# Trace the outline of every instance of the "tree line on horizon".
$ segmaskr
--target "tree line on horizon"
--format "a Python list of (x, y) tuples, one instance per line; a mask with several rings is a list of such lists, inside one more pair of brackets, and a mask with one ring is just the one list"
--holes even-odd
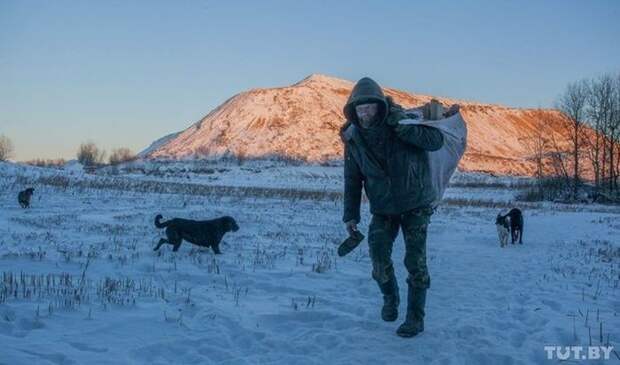
[(533, 133), (525, 142), (531, 154), (530, 158), (536, 165), (535, 176), (537, 180), (537, 188), (528, 193), (529, 197), (524, 200), (550, 200), (559, 199), (577, 201), (586, 193), (595, 201), (620, 203), (619, 179), (620, 175), (620, 72), (617, 73), (606, 73), (594, 78), (586, 78), (569, 83), (557, 99), (556, 109), (562, 113), (568, 122), (563, 124), (560, 131), (568, 143), (561, 143), (550, 129), (551, 113), (543, 113)]
[[(85, 166), (92, 167), (102, 166), (106, 164), (106, 151), (100, 148), (92, 141), (81, 143), (76, 154), (76, 158), (78, 162)], [(135, 160), (136, 156), (129, 148), (123, 147), (113, 149), (110, 155), (107, 159), (107, 164), (114, 165)], [(12, 142), (9, 138), (2, 134), (0, 137), (0, 161), (7, 161), (13, 157), (14, 151), (14, 146)], [(30, 160), (24, 161), (25, 164), (42, 167), (59, 167), (65, 165), (67, 161), (62, 158), (52, 159), (36, 158)]]

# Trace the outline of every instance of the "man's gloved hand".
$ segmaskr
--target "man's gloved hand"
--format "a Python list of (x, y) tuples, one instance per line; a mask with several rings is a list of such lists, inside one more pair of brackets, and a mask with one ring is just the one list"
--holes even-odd
[(386, 119), (386, 124), (392, 127), (394, 127), (398, 126), (399, 121), (403, 120), (404, 119), (408, 119), (408, 117), (404, 112), (403, 110), (396, 109), (392, 108), (389, 113), (387, 118)]
[(357, 223), (355, 220), (351, 220), (344, 223), (347, 231), (350, 236), (354, 236), (356, 231), (357, 233), (358, 231), (357, 227)]
[(388, 106), (388, 114), (386, 120), (386, 124), (392, 127), (397, 126), (399, 121), (408, 118), (404, 111), (403, 107), (398, 104), (394, 102), (392, 98), (388, 96), (386, 99)]

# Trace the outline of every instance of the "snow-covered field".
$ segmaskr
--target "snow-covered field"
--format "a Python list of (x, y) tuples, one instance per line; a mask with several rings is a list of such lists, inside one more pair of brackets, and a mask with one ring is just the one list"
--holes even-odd
[[(524, 244), (500, 249), (494, 222), (496, 214), (514, 203), (510, 179), (488, 181), (481, 177), (458, 176), (447, 193), (448, 203), (437, 211), (429, 228), (428, 255), (432, 284), (427, 301), (426, 332), (410, 340), (395, 336), (397, 323), (382, 323), (379, 313), (382, 299), (371, 275), (366, 242), (344, 259), (336, 256), (336, 246), (345, 236), (341, 221), (341, 168), (313, 166), (259, 168), (252, 171), (229, 165), (209, 173), (129, 174), (103, 177), (0, 163), (0, 364), (342, 364), (549, 364), (559, 360), (548, 360), (544, 346), (595, 345), (608, 344), (616, 348), (609, 361), (590, 361), (586, 363), (612, 363), (620, 361), (620, 208), (545, 204), (518, 204), (525, 212)], [(225, 236), (221, 256), (185, 243), (176, 254), (166, 245), (158, 252), (151, 251), (162, 233), (152, 225), (156, 213), (169, 217), (204, 219), (231, 214), (242, 228)], [(406, 292), (402, 237), (398, 237), (393, 257), (403, 299)], [(36, 187), (31, 210), (19, 209), (15, 194), (28, 186)], [(362, 230), (370, 220), (364, 204)], [(242, 189), (208, 188), (236, 185)]]

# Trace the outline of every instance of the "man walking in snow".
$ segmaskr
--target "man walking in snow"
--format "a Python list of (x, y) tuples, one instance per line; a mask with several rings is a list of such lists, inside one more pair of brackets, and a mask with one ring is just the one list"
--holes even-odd
[(386, 321), (394, 321), (398, 318), (399, 290), (391, 258), (393, 242), (402, 228), (406, 250), (404, 263), (408, 272), (407, 317), (397, 330), (398, 336), (413, 337), (424, 330), (424, 323), (426, 292), (431, 284), (426, 262), (426, 245), (427, 227), (433, 210), (430, 203), (436, 199), (436, 192), (431, 187), (427, 152), (441, 149), (444, 135), (437, 129), (420, 125), (404, 125), (397, 122), (407, 118), (402, 108), (386, 97), (378, 84), (370, 78), (361, 78), (354, 87), (344, 109), (344, 115), (348, 119), (341, 132), (345, 144), (344, 169), (345, 187), (343, 220), (349, 233), (353, 235), (360, 220), (361, 191), (363, 187), (368, 198), (372, 217), (369, 228), (368, 241), (372, 266), (372, 276), (377, 283), (383, 296), (382, 319)]

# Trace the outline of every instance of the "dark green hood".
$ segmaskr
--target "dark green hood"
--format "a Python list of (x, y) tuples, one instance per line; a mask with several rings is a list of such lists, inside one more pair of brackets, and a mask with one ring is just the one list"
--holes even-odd
[(383, 121), (387, 113), (388, 104), (385, 96), (380, 86), (375, 81), (368, 77), (364, 77), (357, 82), (352, 91), (347, 102), (344, 107), (343, 113), (347, 120), (357, 124), (357, 115), (355, 111), (355, 106), (360, 104), (374, 102), (379, 103), (379, 113), (380, 121)]

